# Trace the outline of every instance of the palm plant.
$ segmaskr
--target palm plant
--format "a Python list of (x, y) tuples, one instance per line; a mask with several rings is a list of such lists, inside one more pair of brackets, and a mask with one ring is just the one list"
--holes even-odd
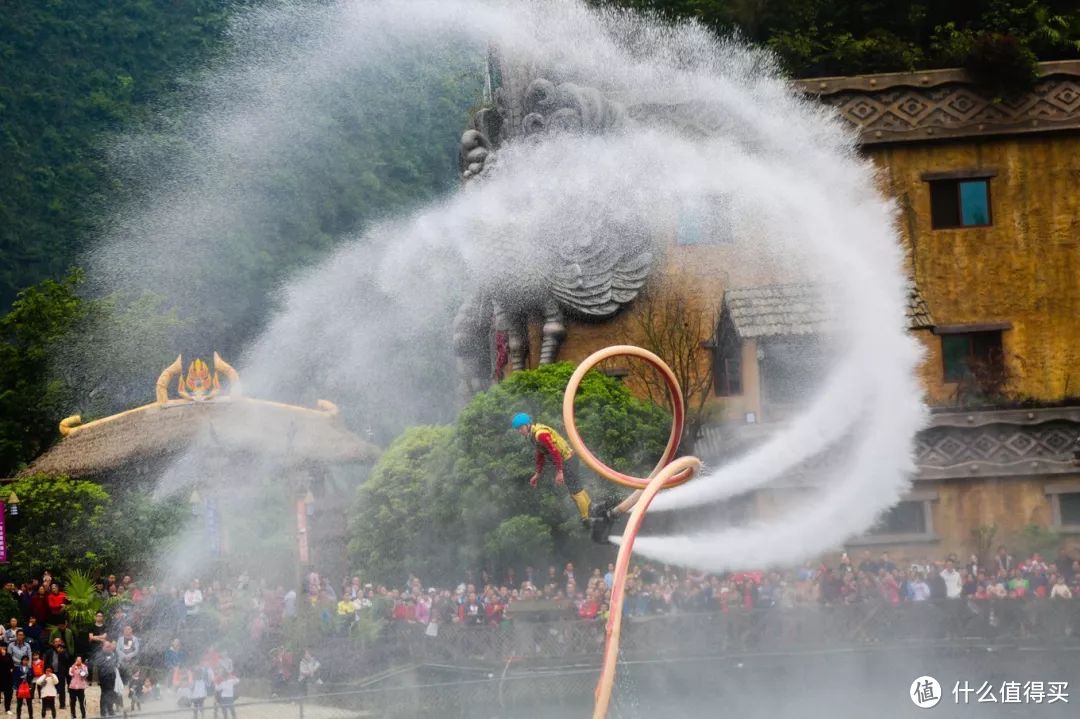
[(94, 579), (86, 573), (78, 570), (73, 570), (68, 573), (65, 586), (68, 603), (66, 609), (70, 624), (76, 629), (87, 629), (93, 624), (96, 613), (100, 611), (108, 614), (111, 609), (121, 603), (123, 599), (119, 597), (103, 599), (96, 590)]

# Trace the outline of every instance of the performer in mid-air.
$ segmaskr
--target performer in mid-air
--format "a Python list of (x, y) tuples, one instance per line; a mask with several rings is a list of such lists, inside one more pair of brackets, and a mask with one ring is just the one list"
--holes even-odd
[(525, 413), (517, 413), (512, 420), (512, 427), (523, 436), (529, 437), (535, 446), (536, 470), (529, 481), (531, 488), (536, 486), (549, 458), (555, 469), (555, 484), (565, 486), (578, 509), (582, 522), (589, 528), (593, 540), (606, 543), (611, 523), (617, 515), (616, 511), (599, 503), (593, 503), (586, 489), (582, 486), (578, 459), (568, 442), (555, 430), (549, 426), (534, 422), (531, 416)]

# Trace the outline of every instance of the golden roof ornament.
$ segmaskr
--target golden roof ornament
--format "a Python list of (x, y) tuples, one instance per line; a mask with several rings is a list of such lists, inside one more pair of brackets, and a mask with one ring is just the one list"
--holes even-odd
[(212, 400), (221, 393), (221, 383), (219, 375), (227, 380), (229, 387), (229, 395), (238, 397), (241, 393), (239, 377), (235, 369), (225, 361), (215, 352), (213, 356), (213, 371), (202, 358), (195, 358), (189, 365), (186, 374), (184, 373), (182, 355), (161, 373), (156, 383), (156, 399), (159, 405), (170, 401), (169, 386), (176, 377), (176, 393), (179, 398), (195, 402)]

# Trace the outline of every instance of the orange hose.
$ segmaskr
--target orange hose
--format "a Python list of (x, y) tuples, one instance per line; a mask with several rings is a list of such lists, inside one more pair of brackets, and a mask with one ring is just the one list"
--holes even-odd
[[(673, 372), (658, 356), (641, 348), (628, 345), (618, 345), (597, 351), (580, 364), (572, 376), (564, 393), (563, 416), (568, 440), (578, 455), (589, 468), (606, 479), (641, 492), (631, 512), (617, 557), (612, 589), (601, 673), (595, 692), (594, 719), (605, 719), (610, 702), (617, 664), (625, 586), (633, 544), (651, 502), (660, 490), (681, 484), (694, 476), (702, 464), (697, 457), (685, 457), (672, 461), (679, 444), (685, 420), (685, 410), (678, 381)], [(646, 479), (623, 474), (607, 466), (588, 450), (577, 429), (574, 414), (574, 402), (580, 383), (587, 372), (601, 361), (615, 356), (629, 356), (644, 360), (661, 374), (671, 397), (673, 412), (673, 422), (667, 445), (661, 459)]]

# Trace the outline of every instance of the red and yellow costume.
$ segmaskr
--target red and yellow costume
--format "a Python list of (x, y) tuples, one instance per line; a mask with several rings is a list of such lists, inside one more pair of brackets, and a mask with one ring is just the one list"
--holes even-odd
[(563, 472), (566, 485), (578, 509), (582, 519), (588, 519), (591, 500), (586, 490), (581, 486), (579, 465), (570, 445), (559, 433), (549, 426), (533, 422), (530, 429), (533, 442), (536, 448), (536, 472), (538, 476), (543, 470), (549, 457), (557, 472)]

